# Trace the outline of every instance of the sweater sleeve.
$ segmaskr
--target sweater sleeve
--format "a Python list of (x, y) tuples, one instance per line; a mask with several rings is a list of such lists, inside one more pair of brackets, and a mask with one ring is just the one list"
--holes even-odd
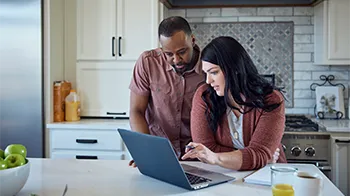
[(242, 164), (240, 170), (249, 170), (258, 169), (265, 166), (272, 157), (274, 152), (279, 146), (283, 135), (285, 123), (285, 107), (282, 95), (277, 95), (276, 90), (269, 99), (274, 103), (282, 102), (279, 107), (270, 112), (264, 112), (257, 115), (256, 118), (258, 119), (260, 114), (260, 118), (257, 123), (256, 128), (252, 136), (248, 146), (240, 150), (242, 153)]
[(208, 88), (208, 84), (205, 84), (200, 86), (197, 90), (195, 94), (192, 102), (191, 119), (191, 133), (193, 141), (193, 142), (200, 143), (204, 145), (212, 151), (215, 152), (223, 152), (232, 151), (232, 148), (225, 146), (221, 145), (217, 142), (214, 134), (210, 127), (205, 114), (206, 110), (206, 105), (201, 96), (202, 96), (203, 92)]

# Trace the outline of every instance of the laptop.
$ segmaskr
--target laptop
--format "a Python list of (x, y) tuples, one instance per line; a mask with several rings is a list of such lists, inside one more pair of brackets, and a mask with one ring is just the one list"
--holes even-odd
[(219, 173), (210, 171), (184, 164), (181, 165), (169, 140), (165, 138), (136, 132), (124, 129), (118, 129), (118, 131), (137, 166), (137, 167), (142, 174), (189, 190), (195, 190), (234, 180), (236, 178)]

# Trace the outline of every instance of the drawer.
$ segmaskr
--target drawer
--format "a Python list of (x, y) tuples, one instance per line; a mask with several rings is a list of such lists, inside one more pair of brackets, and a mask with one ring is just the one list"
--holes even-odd
[(87, 159), (106, 160), (123, 160), (124, 158), (124, 153), (123, 151), (115, 152), (110, 152), (92, 151), (56, 151), (51, 153), (51, 158), (54, 159)]
[(60, 130), (55, 130), (51, 132), (51, 146), (52, 150), (57, 149), (62, 149), (85, 150), (122, 150), (122, 140), (119, 134), (116, 130), (66, 130), (58, 131)]

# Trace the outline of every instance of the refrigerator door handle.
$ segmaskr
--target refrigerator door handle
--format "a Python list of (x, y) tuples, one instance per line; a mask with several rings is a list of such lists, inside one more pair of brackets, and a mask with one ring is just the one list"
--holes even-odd
[(96, 139), (76, 139), (76, 143), (92, 144), (98, 143), (98, 140)]

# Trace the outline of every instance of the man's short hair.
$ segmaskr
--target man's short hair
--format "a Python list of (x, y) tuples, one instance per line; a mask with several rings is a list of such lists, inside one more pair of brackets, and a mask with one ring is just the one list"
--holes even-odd
[(184, 17), (176, 16), (172, 16), (165, 19), (160, 23), (158, 31), (158, 37), (160, 38), (161, 35), (166, 37), (170, 37), (174, 35), (177, 32), (182, 31), (187, 35), (192, 35), (191, 27), (190, 26), (186, 19), (182, 18)]

